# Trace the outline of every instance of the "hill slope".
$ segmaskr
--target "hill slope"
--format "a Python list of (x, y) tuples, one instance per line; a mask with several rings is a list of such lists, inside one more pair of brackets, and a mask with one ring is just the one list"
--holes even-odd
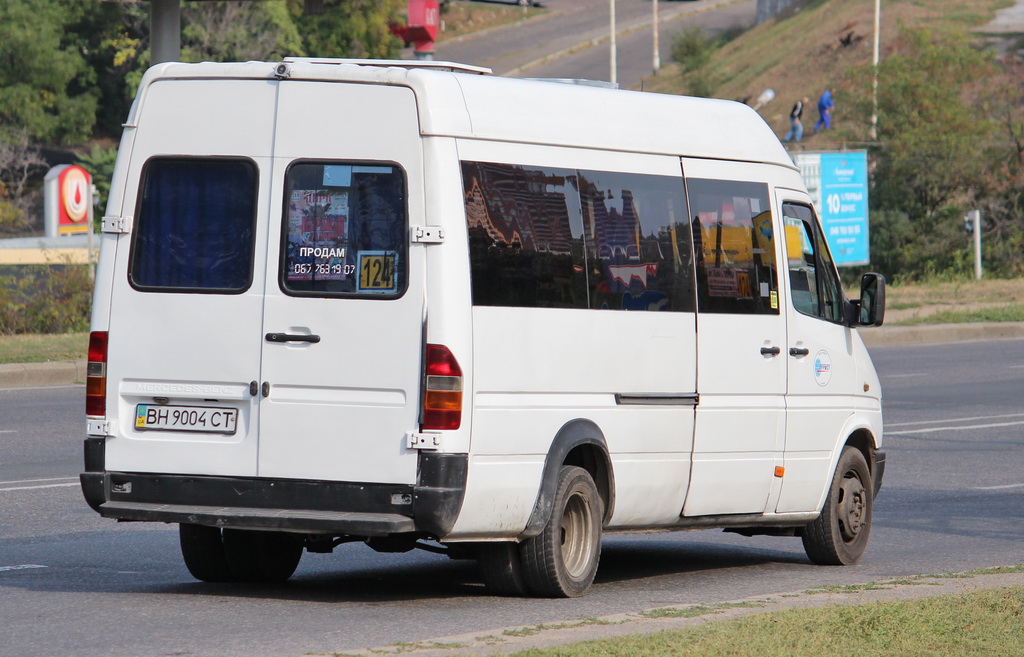
[[(847, 70), (871, 62), (874, 33), (874, 0), (804, 0), (773, 19), (745, 33), (716, 52), (709, 73), (717, 83), (715, 97), (730, 99), (756, 98), (764, 89), (774, 89), (777, 98), (759, 111), (780, 136), (789, 129), (788, 113), (795, 99), (806, 96), (812, 101), (804, 116), (808, 148), (832, 148), (837, 140), (864, 140), (863, 123), (851, 121), (845, 124), (844, 99), (854, 94), (868, 94), (870, 89), (855, 89), (844, 83)], [(893, 50), (901, 26), (930, 29), (934, 31), (971, 31), (991, 21), (997, 10), (1014, 4), (1013, 0), (886, 0), (882, 4), (880, 50), (882, 60)], [(833, 116), (837, 130), (828, 137), (812, 135), (810, 129), (817, 119), (816, 100), (828, 85), (836, 86), (836, 106)], [(670, 64), (657, 76), (645, 81), (644, 88), (651, 91), (680, 94), (686, 92), (686, 85), (678, 66)]]

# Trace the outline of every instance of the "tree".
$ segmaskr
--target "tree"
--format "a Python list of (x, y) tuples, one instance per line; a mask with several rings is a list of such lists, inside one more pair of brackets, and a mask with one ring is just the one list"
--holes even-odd
[(0, 5), (0, 60), (5, 64), (0, 70), (0, 124), (5, 131), (25, 129), (32, 139), (69, 144), (80, 143), (90, 136), (95, 120), (98, 98), (95, 88), (96, 77), (81, 52), (73, 47), (73, 40), (65, 39), (65, 29), (81, 16), (84, 6), (82, 1), (61, 3), (50, 0), (4, 0)]
[[(983, 155), (994, 128), (983, 107), (981, 91), (995, 71), (992, 54), (972, 47), (963, 35), (903, 29), (895, 52), (878, 67), (878, 147), (873, 149), (874, 168), (870, 195), (873, 218), (872, 245), (873, 261), (899, 268), (882, 273), (912, 279), (923, 275), (958, 271), (966, 262), (962, 254), (968, 246), (960, 220), (968, 204), (984, 186), (990, 164)], [(853, 77), (854, 88), (870, 89), (872, 66), (858, 68)], [(870, 93), (863, 93), (857, 115), (870, 117)]]
[(182, 59), (188, 61), (228, 61), (279, 60), (286, 55), (303, 55), (302, 38), (284, 0), (273, 0), (262, 2), (233, 0), (229, 1), (193, 3), (183, 10)]
[[(298, 0), (288, 0), (289, 6), (304, 41), (304, 50), (308, 55), (316, 57), (369, 58), (394, 58), (402, 44), (390, 31), (389, 25), (398, 19), (400, 10), (405, 8), (404, 0), (320, 0), (315, 3)], [(304, 9), (308, 6), (317, 6), (318, 10), (314, 12)]]
[(970, 92), (972, 84), (992, 74), (992, 56), (972, 47), (962, 35), (936, 36), (927, 31), (904, 30), (902, 34), (903, 52), (890, 57), (880, 65), (878, 103), (879, 139), (882, 144), (872, 197), (880, 206), (905, 212), (914, 219), (932, 219), (951, 202), (966, 199), (979, 184), (986, 166), (979, 154), (980, 148), (986, 141), (992, 127)]
[(11, 130), (5, 135), (0, 135), (0, 233), (12, 234), (32, 228), (28, 210), (32, 204), (32, 191), (30, 183), (33, 176), (45, 173), (46, 163), (38, 149), (30, 144), (27, 133), (23, 130)]

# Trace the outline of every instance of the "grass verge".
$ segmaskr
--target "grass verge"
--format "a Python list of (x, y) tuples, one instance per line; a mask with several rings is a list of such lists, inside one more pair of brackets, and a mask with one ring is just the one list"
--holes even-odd
[(89, 333), (69, 333), (42, 335), (35, 334), (21, 335), (0, 335), (0, 364), (54, 362), (83, 360), (87, 355)]
[(795, 655), (879, 657), (958, 657), (969, 654), (1000, 656), (1020, 655), (1024, 632), (1024, 587), (1015, 586), (977, 592), (940, 596), (918, 600), (790, 610), (753, 615), (729, 622), (710, 624), (694, 629), (633, 636), (519, 652), (514, 657), (675, 657), (725, 655), (732, 657), (791, 657)]

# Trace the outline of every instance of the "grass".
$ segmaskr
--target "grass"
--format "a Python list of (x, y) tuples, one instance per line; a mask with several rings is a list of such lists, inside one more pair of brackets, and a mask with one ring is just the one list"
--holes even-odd
[(1024, 637), (1024, 587), (1016, 586), (970, 593), (958, 594), (908, 601), (797, 609), (752, 615), (737, 620), (706, 625), (698, 628), (632, 636), (519, 652), (514, 657), (687, 657), (727, 655), (731, 657), (855, 656), (860, 657), (957, 657), (974, 654), (998, 657), (1022, 654)]
[(0, 335), (0, 364), (19, 363), (34, 363), (82, 360), (86, 358), (88, 346), (88, 333), (71, 333), (69, 334), (37, 335)]
[(1005, 280), (981, 280), (941, 281), (887, 286), (887, 325), (912, 325), (942, 323), (1011, 322), (1024, 321), (1024, 279)]
[(919, 316), (895, 322), (900, 325), (941, 324), (962, 323), (997, 322), (1024, 322), (1024, 305), (998, 306), (968, 310), (941, 310), (925, 316)]

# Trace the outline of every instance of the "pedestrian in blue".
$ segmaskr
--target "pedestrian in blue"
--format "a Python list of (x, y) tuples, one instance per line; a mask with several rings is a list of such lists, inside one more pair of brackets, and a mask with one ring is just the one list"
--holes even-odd
[(791, 128), (782, 141), (788, 142), (792, 139), (796, 142), (800, 142), (804, 131), (801, 119), (804, 105), (810, 101), (805, 97), (800, 100), (796, 101), (790, 113)]
[(823, 93), (818, 102), (819, 119), (814, 127), (814, 133), (818, 132), (820, 128), (827, 129), (831, 128), (831, 111), (834, 106), (833, 95), (835, 89), (830, 87)]

